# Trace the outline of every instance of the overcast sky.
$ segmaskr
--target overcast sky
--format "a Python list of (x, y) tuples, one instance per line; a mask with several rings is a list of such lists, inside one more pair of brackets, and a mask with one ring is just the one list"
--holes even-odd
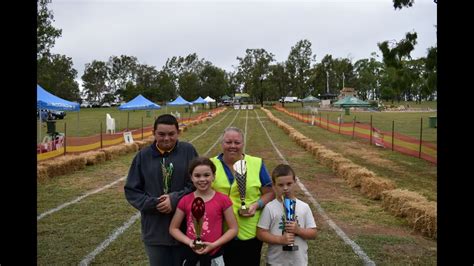
[(417, 44), (411, 54), (413, 58), (425, 57), (427, 48), (436, 45), (437, 5), (431, 0), (416, 0), (412, 7), (394, 10), (392, 0), (316, 0), (310, 1), (246, 0), (192, 1), (176, 0), (172, 1), (152, 0), (54, 0), (48, 6), (54, 16), (53, 26), (62, 29), (62, 36), (57, 39), (52, 52), (65, 55), (72, 58), (79, 83), (86, 64), (94, 60), (107, 61), (110, 56), (128, 55), (137, 57), (139, 63), (154, 66), (160, 71), (167, 59), (176, 56), (184, 56), (193, 53), (227, 71), (233, 71), (238, 64), (236, 57), (244, 57), (246, 48), (262, 48), (273, 54), (277, 62), (285, 61), (292, 47), (300, 40), (307, 39), (312, 43), (312, 51), (318, 63), (326, 54), (330, 54), (335, 58), (350, 58), (354, 64), (359, 59), (371, 57), (372, 52), (382, 55), (376, 44), (388, 40), (400, 41), (410, 30), (418, 33)]

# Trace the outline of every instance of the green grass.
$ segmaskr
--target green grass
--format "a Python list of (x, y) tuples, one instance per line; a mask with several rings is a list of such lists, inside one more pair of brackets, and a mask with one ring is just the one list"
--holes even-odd
[[(351, 188), (328, 168), (319, 164), (313, 156), (300, 147), (272, 122), (267, 118), (263, 111), (256, 110), (275, 145), (292, 166), (301, 180), (329, 215), (376, 263), (381, 265), (436, 264), (436, 241), (427, 239), (413, 233), (405, 220), (392, 216), (383, 210), (379, 202), (367, 199), (358, 190)], [(115, 186), (88, 197), (77, 203), (45, 217), (38, 222), (38, 264), (76, 264), (91, 252), (117, 228), (130, 219), (137, 211), (125, 201), (123, 190), (123, 181)], [(226, 126), (232, 125), (244, 129), (247, 121), (246, 154), (263, 157), (269, 171), (282, 162), (264, 131), (254, 111), (242, 111), (228, 110), (209, 121), (192, 127), (182, 134), (180, 138), (189, 141), (209, 129), (204, 135), (194, 140), (193, 144), (201, 155), (209, 151), (207, 156), (214, 156), (221, 152), (220, 142), (214, 145)], [(116, 159), (94, 166), (38, 184), (38, 214), (75, 198), (87, 192), (105, 185), (126, 175), (134, 154), (127, 154)], [(308, 253), (309, 265), (362, 265), (362, 261), (336, 234), (312, 206), (318, 228), (318, 234), (316, 239), (308, 241), (309, 247)], [(148, 265), (140, 233), (140, 222), (137, 221), (94, 259), (93, 264), (121, 264)], [(386, 171), (394, 176), (401, 171), (409, 184), (415, 179), (421, 180), (428, 168), (422, 162), (408, 163), (410, 159), (386, 158), (398, 167), (390, 170), (383, 169), (383, 165), (366, 164), (370, 170), (378, 166), (378, 171)], [(274, 114), (282, 117), (307, 136), (315, 130), (285, 115)], [(338, 149), (347, 145), (346, 139), (337, 134), (333, 140), (328, 136), (327, 144), (332, 144), (331, 148)], [(319, 142), (324, 137), (318, 132), (311, 135)], [(323, 182), (328, 182), (332, 184), (326, 192)], [(298, 197), (309, 203), (302, 193), (298, 191)], [(426, 191), (432, 191), (434, 186), (425, 186)], [(261, 258), (264, 266), (265, 247)], [(436, 183), (436, 172), (433, 173), (434, 183)], [(399, 254), (403, 250), (413, 251)], [(221, 123), (210, 126), (222, 119)], [(302, 132), (304, 127), (309, 131)]]

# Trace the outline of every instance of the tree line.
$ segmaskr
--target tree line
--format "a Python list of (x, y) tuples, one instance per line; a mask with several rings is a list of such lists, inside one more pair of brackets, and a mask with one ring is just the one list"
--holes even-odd
[(263, 105), (263, 101), (274, 101), (285, 96), (295, 96), (302, 98), (311, 95), (337, 94), (342, 87), (351, 87), (357, 90), (361, 99), (370, 100), (398, 101), (402, 100), (419, 101), (436, 99), (437, 85), (437, 46), (427, 49), (425, 57), (413, 59), (410, 55), (417, 43), (417, 32), (407, 32), (404, 38), (398, 41), (383, 41), (377, 44), (382, 56), (373, 51), (370, 58), (361, 59), (354, 62), (349, 58), (334, 58), (329, 54), (324, 55), (320, 61), (316, 61), (316, 56), (311, 49), (312, 43), (304, 38), (291, 47), (287, 60), (277, 63), (273, 54), (265, 49), (247, 49), (242, 57), (236, 56), (238, 64), (233, 71), (227, 72), (194, 53), (184, 56), (175, 56), (168, 58), (160, 70), (151, 65), (141, 64), (135, 56), (126, 55), (110, 56), (108, 61), (94, 60), (86, 65), (82, 75), (83, 87), (82, 93), (76, 80), (78, 73), (74, 68), (72, 58), (65, 55), (51, 54), (50, 49), (54, 47), (55, 39), (61, 37), (62, 30), (54, 28), (51, 23), (54, 19), (53, 13), (46, 7), (52, 0), (38, 0), (37, 33), (37, 82), (52, 93), (67, 100), (80, 102), (84, 100), (100, 103), (119, 101), (128, 101), (140, 94), (155, 102), (162, 103), (175, 99), (179, 95), (188, 100), (193, 100), (200, 96), (218, 99), (224, 95), (231, 96), (238, 92), (245, 92), (251, 95), (254, 101)]

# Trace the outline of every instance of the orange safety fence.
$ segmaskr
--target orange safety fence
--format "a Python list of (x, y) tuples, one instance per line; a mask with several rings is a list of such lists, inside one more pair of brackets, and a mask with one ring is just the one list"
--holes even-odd
[[(43, 143), (37, 144), (37, 161), (41, 161), (63, 155), (67, 153), (68, 154), (80, 153), (88, 151), (95, 150), (115, 145), (125, 143), (123, 132), (128, 132), (125, 130), (111, 134), (98, 134), (91, 136), (82, 137), (60, 136), (55, 140), (50, 141)], [(203, 113), (197, 116), (189, 118), (178, 119), (181, 128), (193, 122), (201, 120), (207, 117), (213, 117), (221, 112), (225, 110), (225, 108), (217, 108), (209, 112)], [(132, 133), (133, 140), (140, 140), (153, 135), (153, 126), (148, 126), (146, 127), (130, 130)]]
[(355, 122), (338, 123), (338, 122), (325, 119), (320, 116), (318, 117), (291, 112), (284, 108), (279, 106), (274, 106), (275, 109), (299, 120), (320, 127), (329, 131), (337, 133), (369, 140), (369, 141), (377, 146), (389, 149), (412, 156), (421, 158), (430, 162), (437, 164), (437, 145), (433, 143), (425, 141), (420, 141), (419, 139), (394, 132), (392, 141), (392, 131), (385, 131), (372, 127), (372, 133), (370, 129), (370, 124)]

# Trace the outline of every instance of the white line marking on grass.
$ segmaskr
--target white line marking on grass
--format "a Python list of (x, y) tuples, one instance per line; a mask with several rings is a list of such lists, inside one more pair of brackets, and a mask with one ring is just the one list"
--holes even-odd
[(89, 196), (97, 193), (114, 185), (121, 181), (122, 181), (127, 177), (125, 176), (124, 176), (113, 182), (102, 187), (87, 193), (69, 202), (63, 204), (53, 209), (51, 209), (37, 216), (37, 221), (48, 215), (60, 210), (68, 206), (78, 202), (83, 199)]
[[(223, 136), (223, 134), (221, 134), (214, 144), (204, 153), (204, 156), (206, 156), (217, 144), (222, 138)], [(240, 112), (240, 110), (238, 110), (232, 121), (228, 124), (226, 128), (230, 126), (235, 120)]]
[(217, 124), (218, 124), (228, 116), (231, 112), (229, 112), (224, 116), (218, 121), (217, 121), (211, 125), (204, 131), (202, 133), (191, 140), (188, 142), (191, 143), (203, 135), (214, 126)]
[(133, 216), (126, 222), (120, 227), (118, 228), (104, 241), (92, 252), (85, 256), (79, 264), (79, 265), (83, 266), (84, 265), (89, 265), (92, 260), (100, 253), (119, 236), (133, 224), (140, 216), (140, 212), (138, 212)]
[[(344, 242), (350, 246), (353, 250), (363, 261), (364, 265), (375, 265), (375, 262), (370, 259), (363, 250), (340, 229), (327, 215), (321, 206), (309, 192), (306, 188), (302, 182), (301, 184), (299, 177), (296, 177), (297, 183), (304, 193), (314, 205), (320, 214), (330, 227), (335, 231), (338, 236), (342, 238)], [(257, 118), (265, 132), (271, 143), (273, 147), (279, 156), (285, 164), (289, 164), (287, 160), (286, 160), (278, 149), (268, 133), (256, 111), (256, 110), (253, 111), (257, 114)]]

